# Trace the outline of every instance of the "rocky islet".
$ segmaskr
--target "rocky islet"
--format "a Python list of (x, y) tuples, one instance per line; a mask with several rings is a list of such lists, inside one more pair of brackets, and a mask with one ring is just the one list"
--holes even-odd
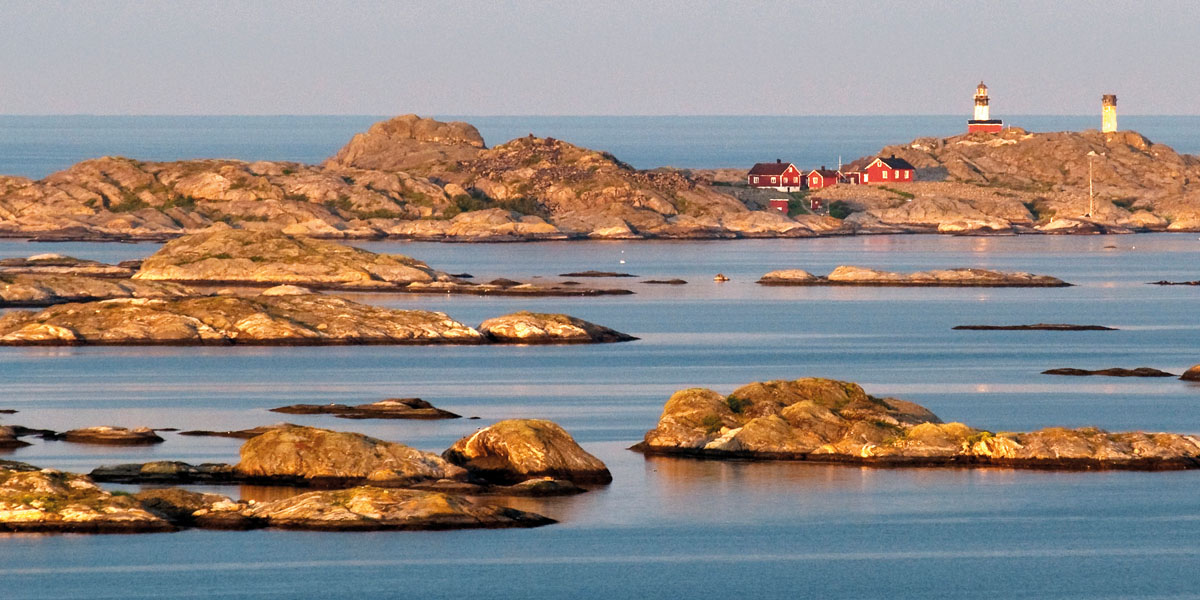
[(871, 397), (855, 383), (815, 378), (752, 383), (726, 395), (700, 388), (681, 390), (668, 399), (658, 423), (634, 449), (650, 454), (713, 458), (814, 461), (885, 466), (914, 466), (1009, 467), (1060, 470), (1113, 469), (1164, 470), (1200, 468), (1200, 439), (1184, 434), (1135, 432), (1112, 433), (1096, 428), (1047, 428), (1031, 432), (994, 432), (956, 423), (945, 423), (922, 406), (899, 399)]
[(776, 270), (763, 275), (757, 282), (762, 285), (777, 286), (882, 286), (907, 287), (1067, 287), (1071, 285), (1055, 277), (1019, 272), (1005, 272), (974, 268), (961, 268), (901, 273), (854, 266), (839, 266), (826, 276), (818, 276), (804, 270), (794, 269)]

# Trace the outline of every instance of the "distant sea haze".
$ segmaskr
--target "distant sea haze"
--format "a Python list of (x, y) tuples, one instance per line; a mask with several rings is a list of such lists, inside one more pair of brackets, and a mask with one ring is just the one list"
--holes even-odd
[[(435, 116), (442, 120), (462, 120), (476, 125), (490, 147), (530, 133), (613, 153), (617, 158), (638, 168), (669, 166), (688, 168), (750, 167), (753, 163), (781, 159), (805, 168), (829, 167), (874, 153), (884, 146), (927, 136), (949, 136), (964, 132), (968, 114), (958, 115), (914, 116)], [(202, 158), (223, 158), (320, 163), (348, 141), (352, 135), (389, 116), (0, 116), (0, 174), (40, 178), (85, 159), (114, 155), (156, 161)], [(1130, 116), (1120, 116), (1120, 128), (1135, 130), (1182, 153), (1200, 154), (1200, 116)], [(1074, 116), (998, 115), (1008, 125), (1039, 131), (1098, 129), (1101, 115)]]

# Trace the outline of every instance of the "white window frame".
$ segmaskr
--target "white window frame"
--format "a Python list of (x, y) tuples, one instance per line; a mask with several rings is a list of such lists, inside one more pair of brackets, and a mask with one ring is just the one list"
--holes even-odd
[(755, 183), (755, 184), (759, 183), (759, 178), (758, 176), (754, 176), (753, 179), (753, 183)]
[(882, 170), (882, 178), (884, 179), (888, 179), (888, 171), (884, 170), (883, 172)]

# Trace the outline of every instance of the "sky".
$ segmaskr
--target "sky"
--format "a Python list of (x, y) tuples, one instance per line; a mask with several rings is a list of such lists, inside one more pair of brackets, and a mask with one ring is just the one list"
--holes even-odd
[(993, 114), (1092, 114), (1104, 93), (1117, 93), (1122, 114), (1200, 114), (1200, 1), (1143, 2), (1052, 0), (1035, 1), (719, 2), (665, 0), (621, 2), (466, 1), (423, 2), (273, 1), (208, 2), (0, 1), (0, 114), (270, 114), (647, 115), (853, 115), (953, 114), (969, 112), (974, 86), (984, 79), (990, 88)]

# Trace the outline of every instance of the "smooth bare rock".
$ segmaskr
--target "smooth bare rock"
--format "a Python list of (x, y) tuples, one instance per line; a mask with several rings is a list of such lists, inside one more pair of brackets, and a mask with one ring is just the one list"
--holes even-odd
[(809, 378), (792, 381), (774, 381), (749, 384), (725, 397), (706, 388), (677, 391), (668, 401), (657, 426), (634, 448), (646, 453), (721, 458), (783, 459), (902, 466), (1000, 466), (1049, 469), (1128, 469), (1151, 470), (1200, 468), (1200, 437), (1179, 434), (1135, 432), (1113, 433), (1093, 428), (1048, 428), (1028, 433), (992, 432), (957, 423), (944, 423), (924, 407), (902, 400), (869, 396), (856, 384), (825, 379)]
[(334, 404), (299, 404), (269, 409), (273, 412), (288, 414), (326, 414), (345, 419), (447, 419), (460, 418), (460, 415), (437, 408), (428, 402), (417, 398), (393, 398), (370, 403), (356, 405)]
[(166, 280), (192, 282), (270, 284), (288, 284), (313, 287), (384, 288), (416, 282), (430, 282), (442, 276), (422, 262), (402, 255), (379, 254), (333, 242), (289, 235), (276, 231), (224, 230), (186, 236), (171, 241), (143, 262), (134, 280)]
[(12, 258), (0, 259), (0, 275), (27, 274), (52, 275), (72, 275), (94, 277), (128, 278), (134, 273), (134, 269), (125, 266), (102, 263), (97, 261), (81, 259), (53, 253), (45, 253), (23, 258)]
[(171, 531), (176, 528), (165, 519), (143, 509), (135, 499), (125, 495), (115, 495), (98, 487), (87, 476), (50, 470), (0, 470), (0, 531), (22, 532), (103, 533), (134, 533)]
[(19, 438), (15, 429), (9, 426), (0, 426), (0, 449), (9, 449), (31, 445)]
[(475, 127), (463, 122), (443, 122), (408, 114), (372, 125), (365, 133), (356, 134), (347, 145), (326, 161), (325, 166), (386, 171), (404, 171), (434, 163), (465, 160), (475, 157), (484, 146), (484, 140)]
[(551, 421), (535, 419), (512, 419), (498, 422), (459, 440), (443, 453), (443, 457), (455, 464), (463, 466), (471, 472), (488, 480), (512, 483), (540, 477), (551, 477), (579, 483), (610, 483), (612, 476), (602, 461), (582, 449), (564, 429)]
[(318, 530), (432, 530), (486, 528), (535, 527), (556, 522), (546, 517), (510, 508), (476, 502), (460, 496), (428, 491), (389, 489), (370, 486), (363, 486), (342, 490), (309, 492), (288, 498), (255, 506), (250, 512), (250, 516), (265, 520), (271, 527)]
[(487, 341), (478, 331), (455, 321), (443, 313), (413, 310), (395, 310), (361, 304), (333, 296), (313, 295), (261, 295), (253, 297), (221, 296), (170, 300), (148, 299), (111, 300), (77, 304), (61, 304), (36, 313), (28, 311), (11, 312), (0, 317), (0, 345), (150, 345), (261, 344), (308, 345), (339, 344), (476, 344)]
[(143, 508), (169, 521), (177, 526), (242, 530), (267, 526), (266, 520), (253, 517), (246, 514), (249, 509), (248, 505), (218, 494), (195, 492), (178, 488), (156, 488), (139, 491), (134, 497)]
[(160, 484), (168, 483), (179, 484), (204, 483), (217, 484), (225, 484), (235, 482), (234, 470), (230, 465), (218, 463), (208, 463), (193, 465), (178, 461), (154, 461), (146, 463), (132, 463), (113, 465), (102, 465), (92, 470), (88, 475), (95, 481), (119, 483)]
[(1195, 365), (1183, 373), (1180, 377), (1181, 380), (1190, 381), (1200, 381), (1200, 365)]
[(57, 435), (57, 439), (74, 443), (110, 445), (151, 445), (165, 442), (154, 430), (144, 427), (130, 429), (130, 428), (106, 426), (92, 427), (73, 429)]
[(537, 313), (523, 311), (483, 321), (478, 330), (493, 341), (507, 343), (540, 344), (581, 343), (608, 343), (635, 340), (633, 336), (563, 314)]
[(100, 278), (87, 276), (30, 274), (26, 275), (0, 275), (0, 307), (9, 306), (37, 307), (69, 302), (79, 302), (123, 298), (176, 298), (200, 295), (196, 291), (181, 285), (167, 282), (139, 281)]
[(772, 271), (765, 274), (758, 280), (758, 283), (766, 285), (796, 285), (817, 284), (823, 282), (824, 278), (814, 275), (807, 271), (799, 269), (786, 269)]
[(417, 450), (402, 444), (383, 441), (360, 434), (297, 426), (277, 428), (247, 440), (240, 450), (241, 460), (235, 468), (237, 474), (248, 479), (279, 480), (298, 480), (313, 485), (342, 485), (355, 482), (400, 487), (427, 480), (460, 479), (466, 476), (466, 471), (434, 454)]
[(911, 273), (900, 273), (855, 266), (838, 266), (827, 276), (818, 276), (799, 269), (778, 270), (767, 273), (757, 282), (762, 285), (797, 286), (839, 285), (844, 286), (963, 287), (1063, 287), (1071, 285), (1053, 277), (1020, 272), (1006, 272), (969, 268), (922, 271)]
[(831, 283), (845, 285), (882, 285), (970, 287), (1063, 287), (1071, 285), (1055, 277), (1019, 272), (1004, 272), (972, 268), (966, 268), (923, 271), (911, 273), (897, 273), (853, 266), (839, 266), (826, 277)]

